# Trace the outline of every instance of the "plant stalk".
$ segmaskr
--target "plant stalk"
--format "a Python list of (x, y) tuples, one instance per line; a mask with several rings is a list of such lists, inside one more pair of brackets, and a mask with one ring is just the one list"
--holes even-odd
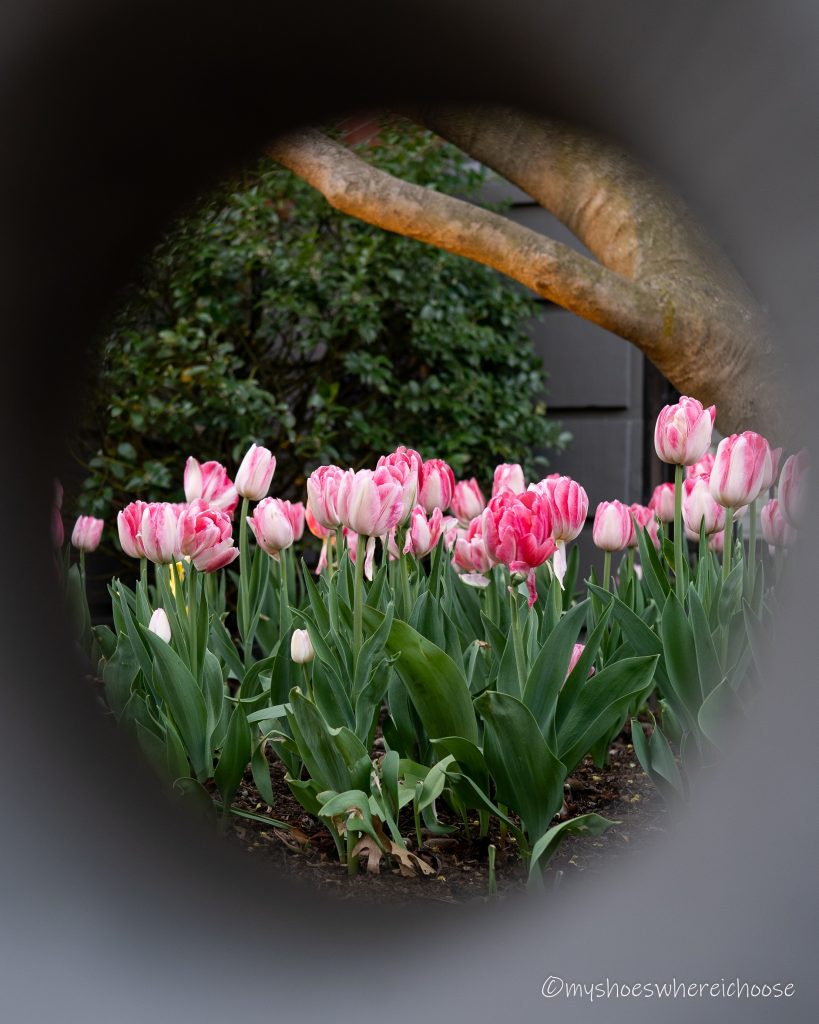
[(734, 508), (726, 508), (726, 519), (724, 531), (723, 558), (723, 579), (726, 580), (731, 570), (731, 563), (733, 543), (733, 532)]
[(513, 584), (510, 588), (512, 635), (519, 686), (520, 696), (522, 700), (526, 682), (526, 665), (521, 627), (519, 617), (516, 588)]
[(365, 553), (367, 539), (358, 534), (356, 544), (356, 554), (354, 584), (354, 622), (353, 645), (354, 665), (357, 665), (363, 639), (363, 584)]
[(683, 548), (682, 499), (684, 472), (682, 465), (675, 465), (675, 490), (674, 494), (675, 502), (674, 537), (674, 563), (676, 596), (682, 605), (684, 602), (685, 591), (683, 573)]

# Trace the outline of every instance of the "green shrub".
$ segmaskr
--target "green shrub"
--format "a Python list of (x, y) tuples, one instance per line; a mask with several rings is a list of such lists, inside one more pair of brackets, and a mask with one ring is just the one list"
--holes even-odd
[[(301, 490), (306, 473), (322, 461), (359, 466), (402, 443), (449, 461), (458, 475), (476, 475), (485, 485), (499, 461), (522, 461), (534, 475), (546, 465), (531, 452), (561, 446), (567, 437), (543, 414), (544, 372), (525, 331), (537, 304), (513, 284), (483, 266), (365, 224), (334, 211), (318, 192), (268, 159), (209, 198), (160, 243), (104, 341), (101, 376), (76, 456), (88, 471), (80, 501), (84, 512), (107, 517), (136, 496), (169, 501), (180, 497), (185, 456), (220, 459), (232, 472), (249, 442), (264, 443), (278, 454), (275, 492), (284, 497)], [(453, 193), (474, 194), (484, 177), (462, 154), (419, 129), (394, 122), (385, 125), (366, 159), (408, 180)]]

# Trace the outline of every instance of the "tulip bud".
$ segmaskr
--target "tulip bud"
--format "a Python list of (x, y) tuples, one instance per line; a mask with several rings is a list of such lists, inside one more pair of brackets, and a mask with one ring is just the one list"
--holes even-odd
[[(663, 483), (654, 488), (648, 507), (652, 509), (660, 521), (666, 523), (673, 523), (675, 516), (675, 485), (671, 483)], [(703, 460), (696, 465), (702, 465)]]
[(171, 630), (168, 617), (163, 608), (157, 608), (152, 615), (149, 624), (149, 630), (168, 644), (171, 639)]
[(266, 497), (256, 505), (252, 516), (247, 517), (247, 521), (260, 547), (277, 561), (281, 551), (290, 547), (294, 541), (293, 517), (290, 502), (278, 498)]
[(345, 471), (334, 465), (325, 465), (319, 467), (311, 473), (307, 480), (307, 488), (308, 496), (307, 507), (315, 521), (322, 527), (328, 530), (333, 530), (342, 525), (337, 508), (339, 487)]
[(428, 515), (432, 515), (436, 508), (445, 511), (450, 505), (454, 491), (455, 483), (453, 471), (446, 462), (440, 459), (432, 459), (423, 463), (420, 479), (418, 495), (418, 504), (422, 506)]
[(306, 664), (312, 661), (315, 657), (315, 652), (310, 638), (309, 633), (306, 629), (294, 629), (291, 639), (291, 657), (293, 661), (298, 664)]
[(399, 446), (394, 453), (379, 458), (376, 468), (387, 467), (402, 486), (402, 514), (398, 525), (404, 524), (408, 519), (413, 508), (418, 500), (423, 461), (419, 453), (404, 446)]
[(768, 442), (760, 435), (751, 430), (724, 438), (719, 444), (709, 479), (710, 491), (715, 500), (724, 507), (735, 509), (748, 504), (756, 499), (760, 493), (763, 480), (770, 471), (771, 454)]
[(628, 507), (635, 524), (635, 528), (628, 546), (635, 548), (639, 547), (638, 530), (645, 529), (654, 547), (659, 549), (659, 524), (654, 510), (649, 507), (636, 503)]
[(631, 516), (630, 508), (619, 501), (601, 502), (596, 509), (593, 527), (593, 543), (603, 551), (613, 551), (622, 550), (631, 545), (634, 535), (634, 526)]
[(810, 468), (808, 450), (804, 448), (799, 452), (790, 456), (784, 463), (780, 477), (777, 494), (780, 503), (781, 511), (788, 523), (797, 528), (803, 524), (806, 508), (806, 498)]
[(494, 473), (492, 493), (493, 498), (502, 493), (509, 492), (516, 494), (525, 491), (526, 485), (522, 467), (518, 464), (499, 464), (495, 469)]
[(239, 495), (253, 501), (260, 501), (267, 495), (270, 488), (276, 465), (276, 459), (268, 449), (263, 447), (252, 444), (245, 455), (236, 475), (235, 488)]
[[(686, 478), (695, 479), (700, 476), (709, 477), (714, 465), (715, 458), (714, 454), (709, 451), (699, 460), (694, 464), (686, 466)], [(668, 522), (673, 521), (673, 518)]]
[(136, 539), (137, 544), (141, 546), (144, 556), (156, 564), (170, 564), (178, 560), (179, 555), (178, 532), (178, 518), (180, 510), (170, 503), (156, 502), (144, 505)]
[(771, 550), (778, 547), (789, 547), (796, 541), (797, 533), (784, 517), (780, 500), (772, 499), (761, 509), (761, 529), (763, 537)]
[(713, 425), (716, 411), (714, 405), (705, 410), (698, 400), (683, 395), (677, 404), (665, 406), (658, 416), (655, 428), (655, 449), (660, 459), (667, 463), (678, 465), (691, 465), (702, 458), (710, 447)]
[[(573, 649), (569, 664), (564, 681), (568, 679), (582, 655), (586, 645), (582, 643), (575, 643)], [(587, 678), (589, 678), (596, 672), (592, 665), (589, 670)]]
[(686, 479), (683, 484), (682, 516), (685, 529), (690, 540), (698, 540), (703, 522), (706, 536), (720, 532), (725, 529), (726, 515), (725, 508), (716, 501), (711, 493), (708, 479), (704, 476), (696, 479)]
[(463, 525), (467, 525), (471, 520), (480, 515), (486, 505), (485, 499), (474, 477), (467, 481), (459, 481), (455, 485), (450, 506), (452, 511), (456, 517)]
[(71, 542), (76, 548), (84, 552), (94, 552), (98, 547), (101, 540), (104, 524), (104, 520), (88, 516), (81, 516), (77, 519), (72, 533)]

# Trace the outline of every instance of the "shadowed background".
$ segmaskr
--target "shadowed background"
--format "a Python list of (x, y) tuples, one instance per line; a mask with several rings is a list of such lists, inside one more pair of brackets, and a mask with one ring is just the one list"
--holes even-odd
[(0, 115), (4, 145), (0, 164), (4, 481), (3, 519), (4, 741), (0, 1011), (8, 1021), (210, 1021), (240, 1014), (342, 1020), (377, 1014), (399, 1022), (433, 1017), (474, 1022), (517, 1013), (573, 1020), (657, 1019), (657, 1001), (543, 1001), (539, 988), (549, 974), (576, 981), (742, 980), (795, 982), (792, 1000), (663, 1002), (664, 1020), (808, 1020), (817, 1006), (813, 949), (816, 938), (816, 674), (813, 667), (816, 552), (804, 538), (767, 691), (755, 718), (739, 731), (722, 771), (708, 780), (674, 838), (544, 909), (528, 904), (412, 910), (328, 902), (283, 880), (167, 808), (149, 771), (95, 713), (94, 698), (73, 663), (59, 611), (46, 543), (52, 478), (88, 372), (82, 350), (170, 216), (261, 148), (278, 129), (383, 102), (458, 100), (524, 103), (614, 134), (676, 187), (725, 248), (778, 325), (782, 351), (794, 368), (794, 413), (814, 453), (816, 296), (816, 47), (819, 12), (807, 3), (629, 3), (414, 5), (390, 13), (366, 0), (353, 7), (247, 2), (234, 9), (208, 2), (115, 3), (6, 0), (0, 36)]

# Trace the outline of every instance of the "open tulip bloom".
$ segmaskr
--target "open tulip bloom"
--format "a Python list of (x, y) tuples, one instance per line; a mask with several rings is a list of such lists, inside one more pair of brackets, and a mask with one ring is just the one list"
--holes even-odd
[[(757, 558), (755, 502), (774, 485), (780, 453), (752, 431), (722, 440), (713, 459), (708, 455), (714, 411), (687, 397), (662, 412), (656, 430), (657, 452), (675, 467), (676, 481), (657, 487), (648, 506), (611, 499), (597, 503), (590, 535), (604, 562), (602, 580), (594, 569), (580, 594), (578, 538), (589, 520), (589, 494), (575, 479), (555, 473), (528, 486), (518, 463), (497, 466), (488, 503), (476, 478), (456, 482), (450, 465), (401, 445), (370, 470), (321, 465), (306, 478), (306, 504), (269, 495), (276, 459), (266, 448), (251, 446), (232, 482), (224, 466), (189, 457), (184, 472), (185, 503), (133, 501), (116, 515), (119, 546), (135, 564), (135, 585), (111, 582), (113, 626), (90, 624), (83, 561), (99, 546), (104, 524), (84, 515), (77, 520), (61, 577), (74, 615), (77, 641), (98, 670), (109, 707), (177, 790), (207, 799), (216, 791), (225, 816), (249, 767), (262, 802), (276, 809), (266, 751), (280, 759), (292, 796), (327, 828), (348, 871), (356, 870), (361, 845), (418, 866), (426, 829), (440, 832), (439, 810), (446, 806), (453, 820), (476, 821), (485, 839), (493, 816), (512, 834), (535, 882), (561, 837), (574, 831), (595, 834), (611, 824), (595, 814), (560, 821), (564, 783), (587, 754), (601, 766), (628, 717), (636, 758), (669, 800), (685, 798), (692, 768), (706, 766), (720, 746), (722, 722), (759, 688), (756, 639), (770, 629), (784, 550), (798, 540), (792, 523), (804, 517), (807, 453), (791, 456), (782, 467), (776, 497), (761, 508), (762, 547)], [(412, 852), (402, 831), (406, 806), (417, 831)], [(321, 543), (317, 566), (300, 558), (301, 549)], [(732, 528), (744, 505), (749, 506), (749, 521)], [(384, 748), (372, 754), (378, 726)], [(664, 531), (674, 522), (673, 544)]]

